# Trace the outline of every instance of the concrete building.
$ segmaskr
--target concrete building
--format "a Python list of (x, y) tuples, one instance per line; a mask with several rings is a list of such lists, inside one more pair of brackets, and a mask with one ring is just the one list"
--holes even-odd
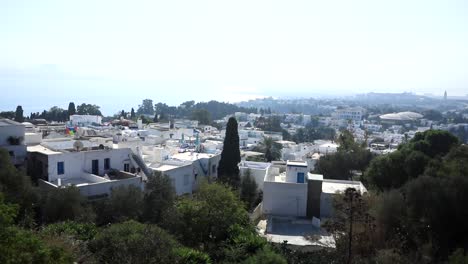
[(177, 195), (191, 194), (196, 187), (197, 178), (195, 178), (193, 164), (189, 163), (185, 163), (180, 161), (179, 162), (175, 161), (169, 161), (165, 163), (167, 164), (162, 164), (156, 168), (150, 167), (153, 171), (157, 171), (170, 178), (173, 187)]
[(99, 126), (102, 122), (102, 116), (94, 115), (72, 115), (70, 116), (70, 120), (69, 122), (71, 126), (85, 126), (95, 124), (99, 124)]
[(288, 161), (286, 165), (286, 172), (275, 175), (267, 175), (264, 181), (263, 194), (263, 202), (262, 209), (264, 214), (269, 215), (285, 216), (306, 217), (311, 218), (313, 217), (320, 218), (320, 206), (321, 184), (323, 179), (322, 175), (308, 173), (307, 163), (298, 161)]
[(6, 149), (10, 156), (11, 160), (14, 165), (18, 167), (24, 165), (26, 158), (27, 153), (26, 146), (24, 143), (25, 135), (25, 127), (23, 124), (7, 119), (0, 119), (0, 148)]
[(143, 159), (149, 169), (160, 172), (170, 178), (177, 194), (177, 195), (192, 194), (192, 192), (198, 189), (200, 183), (204, 180), (211, 180), (217, 178), (217, 169), (220, 158), (220, 155), (216, 153), (199, 153), (190, 151), (178, 152), (180, 151), (178, 147), (168, 147), (144, 146), (142, 153)]
[(287, 239), (289, 247), (299, 250), (310, 251), (325, 248), (334, 248), (336, 245), (333, 236), (327, 233), (320, 225), (323, 220), (333, 216), (333, 201), (335, 194), (344, 192), (348, 188), (354, 188), (362, 193), (366, 192), (365, 187), (360, 182), (331, 180), (323, 179), (322, 175), (309, 173), (307, 163), (300, 161), (287, 161), (285, 173), (272, 173), (265, 175), (263, 190), (263, 201), (255, 211), (260, 210), (264, 216), (257, 226), (259, 234), (274, 243), (282, 243)]
[(40, 187), (47, 189), (60, 188), (64, 186), (69, 186), (73, 185), (78, 188), (81, 194), (89, 198), (105, 197), (109, 195), (112, 189), (118, 186), (124, 186), (133, 185), (143, 189), (143, 178), (136, 174), (137, 170), (130, 157), (131, 153), (131, 149), (117, 149), (103, 148), (94, 143), (88, 141), (62, 140), (44, 142), (40, 145), (32, 146), (28, 146), (28, 175), (38, 180)]
[(337, 109), (332, 115), (333, 118), (341, 120), (350, 120), (356, 122), (354, 123), (358, 123), (362, 121), (362, 117), (365, 111), (365, 109), (361, 107), (351, 107), (349, 108)]
[(362, 193), (368, 192), (361, 182), (353, 181), (342, 181), (323, 179), (323, 175), (309, 173), (308, 164), (302, 161), (287, 161), (285, 172), (277, 174), (272, 173), (265, 175), (263, 190), (263, 201), (262, 208), (263, 214), (276, 216), (297, 217), (311, 219), (314, 217), (318, 219), (331, 217), (333, 210), (332, 203), (334, 194), (343, 192), (350, 187), (354, 188)]

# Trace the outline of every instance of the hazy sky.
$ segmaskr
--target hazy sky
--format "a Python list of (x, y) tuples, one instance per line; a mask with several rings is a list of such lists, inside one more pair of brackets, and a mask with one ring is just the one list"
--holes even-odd
[(445, 89), (451, 96), (468, 94), (468, 0), (384, 0), (258, 1), (202, 1), (124, 1), (110, 0), (74, 1), (0, 0), (0, 110), (8, 110), (21, 103), (26, 111), (36, 111), (54, 105), (66, 107), (69, 101), (98, 103), (108, 115), (120, 109), (136, 106), (146, 97), (176, 105), (189, 99), (232, 101), (264, 96), (314, 96), (319, 94), (358, 93), (372, 91), (432, 93), (442, 94)]

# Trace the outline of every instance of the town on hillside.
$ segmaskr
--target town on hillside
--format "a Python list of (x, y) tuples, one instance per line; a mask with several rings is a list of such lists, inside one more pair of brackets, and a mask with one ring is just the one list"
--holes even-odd
[[(278, 99), (268, 98), (245, 101), (237, 104), (189, 101), (174, 107), (145, 98), (138, 107), (123, 110), (112, 116), (103, 116), (98, 105), (70, 102), (67, 110), (54, 106), (42, 112), (25, 113), (21, 104), (15, 110), (0, 112), (0, 222), (11, 229), (0, 228), (0, 233), (18, 240), (0, 251), (0, 260), (19, 254), (19, 262), (50, 263), (120, 263), (191, 263), (448, 263), (463, 263), (468, 238), (467, 204), (468, 198), (468, 100), (443, 96), (421, 96), (409, 93), (395, 94), (370, 93), (343, 98)], [(27, 244), (30, 256), (17, 252)], [(124, 238), (135, 234), (135, 245)], [(18, 242), (23, 235), (30, 242)]]

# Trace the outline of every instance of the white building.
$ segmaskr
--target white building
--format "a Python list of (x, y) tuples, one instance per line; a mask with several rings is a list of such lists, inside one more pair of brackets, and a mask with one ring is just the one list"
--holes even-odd
[(194, 174), (193, 164), (190, 164), (182, 162), (170, 162), (170, 161), (166, 164), (162, 164), (156, 168), (150, 167), (153, 171), (157, 171), (170, 178), (173, 187), (177, 195), (192, 194), (192, 192), (196, 187), (196, 180)]
[(323, 175), (308, 173), (307, 162), (297, 161), (288, 161), (286, 165), (286, 172), (278, 174), (267, 174), (264, 181), (262, 211), (264, 215), (291, 217), (304, 217), (310, 219), (314, 217), (318, 219), (327, 218), (331, 216), (333, 212), (333, 195), (343, 192), (348, 188), (354, 188), (362, 193), (368, 192), (361, 182), (353, 181), (343, 181), (323, 179)]
[(143, 147), (143, 158), (149, 168), (154, 171), (158, 171), (170, 178), (177, 194), (177, 195), (190, 194), (195, 190), (197, 190), (200, 183), (204, 180), (211, 180), (217, 178), (217, 171), (220, 155), (216, 154), (200, 153), (188, 151), (179, 153), (168, 147)]
[(176, 119), (174, 122), (174, 128), (197, 128), (199, 125), (199, 121), (195, 120), (181, 119)]
[(361, 107), (351, 107), (349, 108), (337, 109), (332, 115), (333, 118), (341, 120), (349, 120), (353, 121), (357, 123), (361, 122), (365, 109)]
[(99, 126), (102, 122), (102, 116), (94, 115), (71, 115), (70, 118), (70, 124), (73, 126), (85, 126), (95, 124), (99, 124)]
[(261, 162), (245, 161), (241, 161), (240, 165), (239, 163), (240, 174), (242, 178), (246, 176), (249, 173), (252, 178), (254, 179), (257, 184), (259, 190), (263, 190), (264, 181), (265, 179), (265, 175), (269, 175), (275, 172), (279, 174), (279, 169), (275, 168), (271, 166), (271, 163)]
[(26, 149), (26, 145), (24, 144), (25, 134), (25, 127), (23, 124), (7, 119), (0, 119), (0, 147), (7, 150), (11, 158), (12, 163), (16, 166), (20, 166), (24, 165), (27, 153)]
[(88, 141), (62, 140), (44, 142), (40, 145), (32, 146), (28, 146), (28, 175), (38, 180), (40, 186), (46, 189), (59, 188), (63, 186), (69, 186), (73, 185), (77, 187), (82, 195), (91, 198), (108, 196), (112, 188), (124, 185), (124, 186), (133, 185), (143, 189), (143, 181), (142, 177), (136, 174), (137, 171), (130, 157), (131, 153), (131, 149), (117, 149), (103, 148), (96, 144)]

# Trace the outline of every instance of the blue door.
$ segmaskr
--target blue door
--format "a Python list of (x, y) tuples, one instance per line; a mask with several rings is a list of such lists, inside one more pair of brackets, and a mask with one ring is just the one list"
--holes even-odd
[(99, 175), (99, 161), (97, 160), (92, 160), (92, 174), (97, 175)]
[(302, 172), (298, 172), (297, 175), (297, 183), (304, 183), (305, 181), (305, 174)]

